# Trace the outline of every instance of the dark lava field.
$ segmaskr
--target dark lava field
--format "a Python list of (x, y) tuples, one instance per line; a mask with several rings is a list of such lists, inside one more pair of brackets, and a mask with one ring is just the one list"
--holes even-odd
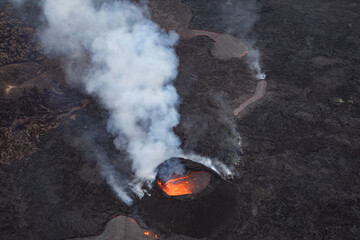
[[(259, 50), (262, 68), (266, 74), (267, 88), (266, 95), (235, 117), (232, 111), (253, 95), (257, 81), (250, 70), (247, 56), (223, 60), (212, 55), (213, 40), (205, 35), (180, 39), (176, 47), (179, 65), (175, 86), (181, 99), (179, 109), (180, 123), (174, 130), (182, 142), (181, 149), (219, 160), (228, 165), (235, 166), (238, 173), (232, 181), (241, 196), (238, 205), (242, 210), (229, 224), (211, 234), (207, 239), (236, 240), (328, 239), (335, 240), (360, 239), (360, 2), (356, 0), (239, 0), (235, 1), (215, 0), (149, 0), (150, 9), (154, 15), (154, 20), (167, 30), (185, 28), (230, 34)], [(60, 59), (45, 56), (35, 34), (44, 21), (36, 0), (28, 2), (21, 8), (14, 8), (7, 0), (0, 0), (0, 240), (56, 240), (97, 235), (103, 232), (105, 224), (116, 216), (125, 215), (136, 219), (141, 226), (148, 227), (138, 214), (137, 203), (130, 207), (120, 201), (103, 178), (90, 145), (94, 142), (105, 150), (110, 158), (120, 159), (123, 153), (115, 149), (112, 136), (106, 130), (108, 112), (93, 98), (66, 80)], [(159, 239), (194, 239), (186, 236), (159, 232)], [(242, 145), (239, 149), (237, 134), (241, 135)], [(92, 142), (83, 142), (84, 136)]]

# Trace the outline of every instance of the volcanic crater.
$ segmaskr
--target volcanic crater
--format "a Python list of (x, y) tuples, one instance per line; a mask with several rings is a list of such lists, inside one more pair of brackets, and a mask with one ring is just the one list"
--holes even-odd
[[(138, 205), (139, 214), (149, 226), (161, 232), (169, 234), (171, 232), (198, 238), (207, 237), (217, 230), (225, 225), (235, 218), (240, 211), (238, 203), (241, 202), (240, 194), (235, 186), (221, 177), (213, 170), (199, 163), (187, 159), (177, 158), (180, 164), (184, 166), (185, 170), (183, 176), (174, 175), (164, 183), (160, 180), (162, 176), (157, 175), (157, 179), (154, 183), (150, 194), (141, 199)], [(163, 165), (167, 165), (166, 161), (158, 168), (161, 169)], [(174, 159), (169, 159), (168, 161), (174, 161)]]

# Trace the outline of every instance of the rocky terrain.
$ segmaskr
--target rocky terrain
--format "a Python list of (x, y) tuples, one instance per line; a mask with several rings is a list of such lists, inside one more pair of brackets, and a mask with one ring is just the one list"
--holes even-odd
[[(227, 226), (208, 238), (213, 239), (357, 239), (360, 234), (360, 106), (360, 3), (355, 0), (334, 1), (330, 0), (257, 0), (254, 12), (257, 16), (257, 21), (253, 28), (246, 30), (241, 21), (252, 16), (243, 12), (248, 1), (229, 1), (236, 5), (228, 7), (227, 1), (211, 0), (180, 0), (174, 1), (150, 0), (150, 7), (154, 13), (154, 19), (166, 29), (198, 29), (231, 35), (247, 42), (260, 50), (263, 68), (267, 76), (267, 92), (263, 98), (235, 117), (232, 111), (253, 95), (257, 83), (249, 69), (246, 57), (221, 60), (211, 53), (215, 42), (207, 36), (180, 39), (176, 49), (180, 61), (179, 72), (175, 84), (182, 101), (180, 107), (181, 121), (175, 131), (182, 141), (182, 148), (236, 166), (238, 173), (234, 183), (243, 197), (239, 205), (246, 210)], [(42, 21), (40, 10), (35, 3), (27, 3), (23, 9), (15, 9), (4, 0), (0, 0), (0, 214), (0, 239), (61, 239), (99, 235), (109, 220), (120, 215), (132, 216), (147, 230), (137, 213), (136, 205), (129, 208), (118, 199), (99, 173), (99, 167), (83, 139), (84, 135), (103, 147), (113, 159), (121, 158), (121, 153), (114, 150), (111, 135), (106, 132), (107, 112), (92, 99), (66, 81), (60, 59), (50, 59), (44, 56), (36, 40), (36, 32)], [(191, 239), (184, 236), (170, 236), (159, 234), (164, 239)], [(242, 149), (237, 144), (241, 135)]]

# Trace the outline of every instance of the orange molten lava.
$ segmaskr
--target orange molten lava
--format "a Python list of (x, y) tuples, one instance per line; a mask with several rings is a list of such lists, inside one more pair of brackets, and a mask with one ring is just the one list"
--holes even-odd
[(205, 189), (209, 183), (210, 181), (210, 174), (204, 171), (195, 171), (184, 177), (180, 177), (169, 180), (163, 184), (162, 184), (160, 180), (157, 180), (158, 185), (160, 186), (165, 193), (171, 196), (175, 196), (193, 194), (198, 193)]
[(145, 233), (144, 231), (144, 235), (148, 237), (151, 237), (152, 235), (156, 238), (154, 239), (158, 239), (158, 235), (150, 231), (146, 231)]

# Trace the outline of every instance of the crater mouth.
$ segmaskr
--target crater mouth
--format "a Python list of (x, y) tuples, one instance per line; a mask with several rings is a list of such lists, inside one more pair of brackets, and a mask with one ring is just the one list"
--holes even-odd
[(138, 203), (138, 213), (147, 225), (157, 232), (161, 232), (167, 234), (179, 234), (197, 238), (209, 237), (215, 231), (220, 229), (231, 221), (240, 210), (238, 203), (242, 201), (239, 193), (235, 186), (230, 182), (224, 179), (213, 170), (199, 163), (186, 159), (179, 158), (175, 160), (171, 158), (159, 166), (157, 176), (149, 195), (144, 196)]
[(209, 184), (211, 179), (211, 175), (208, 172), (204, 171), (194, 171), (189, 174), (185, 176), (181, 177), (177, 177), (169, 180), (164, 183), (159, 179), (157, 179), (157, 183), (167, 195), (172, 196), (178, 196), (183, 195), (196, 194), (202, 192)]

